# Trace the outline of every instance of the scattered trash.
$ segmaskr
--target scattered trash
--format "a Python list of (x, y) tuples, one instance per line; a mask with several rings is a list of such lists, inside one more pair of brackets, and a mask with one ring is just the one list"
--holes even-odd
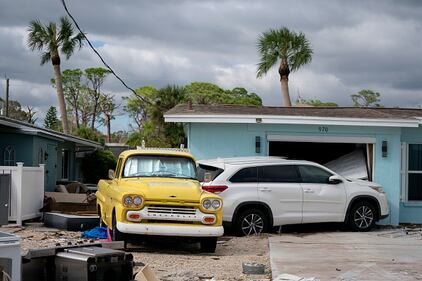
[(95, 228), (83, 232), (81, 236), (82, 238), (86, 238), (103, 239), (107, 239), (107, 228), (105, 227), (95, 227)]
[(242, 265), (243, 273), (246, 274), (265, 274), (265, 266), (266, 265), (257, 263), (251, 262), (243, 262)]
[(307, 278), (298, 276), (289, 274), (282, 274), (278, 276), (272, 281), (319, 281), (321, 280), (315, 277), (313, 277)]
[(134, 280), (137, 281), (159, 281), (159, 280), (156, 276), (151, 268), (148, 264), (147, 264), (143, 266), (143, 267), (136, 275)]

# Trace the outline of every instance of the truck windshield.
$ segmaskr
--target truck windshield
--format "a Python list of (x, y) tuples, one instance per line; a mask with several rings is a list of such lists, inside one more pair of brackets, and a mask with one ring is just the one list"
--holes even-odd
[(197, 179), (197, 173), (195, 164), (193, 160), (185, 157), (165, 156), (134, 155), (130, 157), (126, 160), (122, 177), (164, 177), (193, 179)]

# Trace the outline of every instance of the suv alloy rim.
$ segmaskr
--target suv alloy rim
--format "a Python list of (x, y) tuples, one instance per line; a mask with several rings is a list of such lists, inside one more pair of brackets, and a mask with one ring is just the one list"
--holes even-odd
[(359, 229), (364, 229), (369, 227), (372, 224), (374, 217), (372, 209), (367, 206), (360, 206), (355, 212), (354, 217), (354, 221), (357, 227), (361, 228)]
[(261, 216), (252, 213), (252, 214), (247, 215), (243, 220), (241, 225), (242, 231), (245, 235), (247, 235), (260, 234), (263, 230), (264, 226), (264, 222)]

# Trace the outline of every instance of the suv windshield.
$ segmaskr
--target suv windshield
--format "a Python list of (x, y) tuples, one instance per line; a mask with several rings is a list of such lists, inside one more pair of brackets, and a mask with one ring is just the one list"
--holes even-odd
[(161, 177), (197, 179), (197, 175), (195, 163), (192, 159), (184, 157), (170, 156), (135, 155), (130, 157), (126, 160), (123, 172), (122, 177)]

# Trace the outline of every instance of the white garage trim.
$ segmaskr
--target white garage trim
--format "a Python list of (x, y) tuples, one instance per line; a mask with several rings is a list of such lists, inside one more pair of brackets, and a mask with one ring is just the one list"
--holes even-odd
[(368, 143), (372, 144), (376, 144), (376, 139), (372, 137), (353, 137), (331, 136), (306, 136), (284, 135), (267, 135), (267, 142), (273, 141), (277, 142), (304, 142), (327, 143), (351, 143), (368, 144)]
[(290, 124), (297, 125), (327, 125), (350, 126), (362, 126), (366, 127), (370, 126), (375, 127), (418, 127), (421, 120), (413, 119), (404, 119), (360, 118), (325, 117), (313, 116), (298, 116), (276, 115), (259, 115), (225, 114), (164, 114), (165, 122), (196, 123), (217, 123), (240, 124), (282, 124), (286, 125)]

